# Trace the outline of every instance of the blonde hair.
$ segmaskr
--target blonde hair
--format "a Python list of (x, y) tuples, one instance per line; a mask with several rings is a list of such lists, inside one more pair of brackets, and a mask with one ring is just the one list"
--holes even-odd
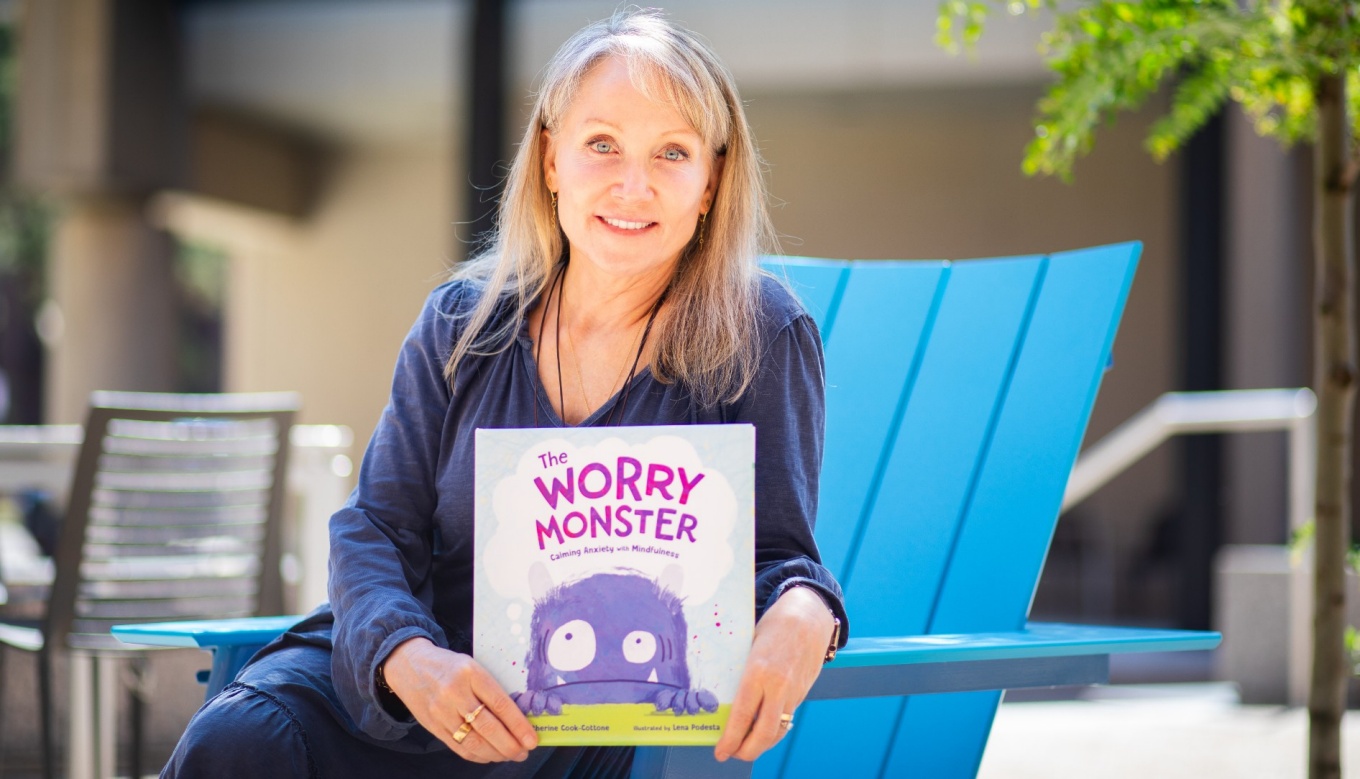
[[(768, 213), (759, 157), (731, 74), (698, 36), (669, 22), (658, 9), (628, 9), (580, 30), (560, 48), (545, 70), (532, 115), (510, 169), (489, 248), (456, 267), (452, 277), (474, 283), (481, 293), (444, 368), (451, 385), (459, 364), (468, 356), (494, 354), (509, 347), (529, 309), (547, 287), (554, 267), (564, 256), (564, 243), (543, 174), (543, 129), (553, 134), (584, 78), (597, 63), (610, 56), (623, 58), (637, 87), (648, 97), (672, 105), (698, 133), (722, 170), (712, 205), (707, 213), (702, 242), (692, 241), (684, 251), (668, 290), (668, 314), (658, 319), (650, 337), (654, 346), (651, 372), (660, 382), (680, 382), (702, 406), (734, 401), (747, 389), (757, 370), (757, 323), (760, 281), (759, 254), (775, 250), (775, 235)], [(493, 322), (492, 314), (505, 304), (516, 314)]]

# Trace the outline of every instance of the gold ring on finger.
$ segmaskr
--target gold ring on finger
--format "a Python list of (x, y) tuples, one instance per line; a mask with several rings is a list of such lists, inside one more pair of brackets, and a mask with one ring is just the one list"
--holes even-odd
[(470, 726), (476, 718), (482, 711), (485, 707), (484, 703), (478, 706), (471, 713), (464, 715), (463, 718), (467, 726)]
[(472, 731), (472, 726), (470, 721), (466, 721), (454, 734), (453, 739), (455, 743), (461, 745)]
[(793, 726), (794, 719), (792, 714), (780, 714), (779, 721), (779, 726), (784, 731), (789, 731)]

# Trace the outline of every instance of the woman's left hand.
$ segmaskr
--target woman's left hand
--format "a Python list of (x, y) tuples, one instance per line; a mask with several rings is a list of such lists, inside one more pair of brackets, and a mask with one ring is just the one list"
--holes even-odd
[(715, 748), (715, 758), (721, 762), (732, 756), (751, 762), (779, 741), (787, 730), (780, 723), (781, 714), (791, 715), (804, 699), (820, 672), (833, 629), (833, 618), (820, 595), (808, 587), (796, 586), (785, 591), (756, 624), (751, 651), (725, 729)]

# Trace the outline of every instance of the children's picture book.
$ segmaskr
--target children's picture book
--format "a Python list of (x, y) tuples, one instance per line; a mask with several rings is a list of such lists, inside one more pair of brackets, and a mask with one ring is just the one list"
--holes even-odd
[(740, 681), (754, 630), (754, 428), (748, 424), (679, 426), (476, 430), (475, 461), (474, 657), (500, 682), (537, 730), (542, 745), (710, 745), (717, 742)]

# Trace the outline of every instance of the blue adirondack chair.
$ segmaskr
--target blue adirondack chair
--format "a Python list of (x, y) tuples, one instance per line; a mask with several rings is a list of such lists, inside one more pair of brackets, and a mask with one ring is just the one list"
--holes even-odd
[[(825, 561), (844, 585), (854, 634), (848, 646), (825, 668), (788, 737), (753, 765), (756, 777), (974, 777), (1004, 689), (1106, 682), (1111, 653), (1214, 648), (1221, 638), (1217, 633), (1027, 623), (1028, 612), (1070, 474), (1110, 352), (1142, 245), (1127, 243), (1050, 255), (956, 262), (854, 262), (772, 257), (766, 265), (786, 278), (819, 323), (827, 354), (827, 436), (817, 537)], [(231, 678), (250, 653), (297, 618), (286, 617), (234, 624), (145, 625), (114, 629), (115, 635), (133, 642), (216, 648), (209, 695)], [(713, 762), (709, 748), (639, 749), (634, 777), (750, 776), (751, 764)]]

